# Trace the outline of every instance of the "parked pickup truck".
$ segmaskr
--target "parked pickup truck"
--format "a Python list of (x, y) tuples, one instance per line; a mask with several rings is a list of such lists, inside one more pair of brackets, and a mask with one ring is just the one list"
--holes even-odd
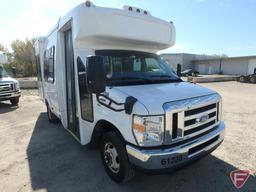
[(3, 66), (0, 66), (0, 101), (2, 101), (11, 100), (9, 101), (13, 104), (11, 105), (18, 105), (21, 94), (19, 83), (18, 81), (8, 76), (8, 75), (4, 69)]

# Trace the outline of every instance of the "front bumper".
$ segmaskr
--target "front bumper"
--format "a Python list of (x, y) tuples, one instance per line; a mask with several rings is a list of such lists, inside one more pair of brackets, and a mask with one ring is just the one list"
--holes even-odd
[(147, 171), (162, 170), (176, 168), (188, 163), (202, 156), (211, 152), (219, 146), (224, 139), (225, 129), (225, 125), (222, 121), (213, 131), (203, 136), (184, 144), (174, 147), (162, 149), (140, 149), (131, 145), (126, 145), (126, 148), (128, 155), (129, 160), (134, 166)]
[(21, 91), (15, 91), (15, 92), (1, 93), (0, 91), (0, 101), (11, 100), (9, 99), (20, 97), (21, 95)]

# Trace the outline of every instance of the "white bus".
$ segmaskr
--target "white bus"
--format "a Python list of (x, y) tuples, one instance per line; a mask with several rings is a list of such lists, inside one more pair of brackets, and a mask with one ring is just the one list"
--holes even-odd
[(124, 182), (131, 178), (138, 169), (152, 172), (167, 170), (182, 166), (209, 153), (218, 147), (224, 139), (224, 124), (221, 120), (221, 96), (216, 92), (191, 83), (183, 82), (180, 78), (156, 53), (160, 50), (173, 46), (175, 42), (175, 28), (172, 22), (168, 22), (152, 16), (149, 11), (134, 7), (126, 6), (122, 9), (105, 8), (96, 6), (90, 1), (86, 1), (73, 9), (58, 21), (57, 25), (50, 31), (48, 35), (39, 39), (35, 45), (38, 67), (38, 79), (40, 95), (47, 108), (48, 117), (51, 122), (61, 121), (64, 127), (83, 145), (89, 144), (93, 146), (99, 146), (103, 165), (108, 175), (116, 182)]

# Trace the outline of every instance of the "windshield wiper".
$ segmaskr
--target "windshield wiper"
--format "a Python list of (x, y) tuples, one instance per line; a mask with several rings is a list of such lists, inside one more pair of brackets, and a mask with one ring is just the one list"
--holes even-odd
[(169, 75), (154, 75), (150, 76), (153, 78), (157, 77), (161, 77), (159, 79), (155, 79), (153, 80), (166, 81), (164, 80), (168, 81), (175, 82), (179, 82), (183, 81), (179, 78), (174, 77)]
[[(171, 77), (173, 76), (166, 76), (170, 78), (153, 78), (158, 76), (150, 76), (149, 78), (141, 77), (121, 77), (111, 78), (107, 79), (108, 82), (113, 85), (120, 84), (130, 84), (144, 83), (148, 84), (165, 83), (182, 82), (182, 80), (178, 78), (172, 79)], [(161, 77), (163, 77), (162, 75)]]
[(134, 80), (145, 81), (150, 81), (150, 82), (154, 81), (148, 78), (138, 77), (118, 77), (116, 78), (110, 78), (106, 80), (111, 80), (109, 81), (114, 80)]

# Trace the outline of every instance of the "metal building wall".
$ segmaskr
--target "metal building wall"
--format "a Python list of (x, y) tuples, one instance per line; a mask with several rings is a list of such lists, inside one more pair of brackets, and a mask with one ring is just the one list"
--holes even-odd
[(222, 65), (222, 70), (223, 74), (232, 75), (247, 75), (248, 69), (248, 65), (249, 59), (245, 58), (246, 59), (231, 59), (223, 60)]
[(195, 69), (199, 71), (202, 74), (217, 74), (221, 71), (223, 74), (232, 75), (246, 75), (248, 70), (248, 65), (249, 59), (247, 58), (226, 58), (222, 59), (210, 60), (200, 61), (196, 61), (194, 62), (195, 66)]
[(195, 70), (199, 71), (200, 74), (218, 74), (220, 69), (220, 61), (216, 60), (211, 60), (207, 61), (196, 61), (194, 62)]

